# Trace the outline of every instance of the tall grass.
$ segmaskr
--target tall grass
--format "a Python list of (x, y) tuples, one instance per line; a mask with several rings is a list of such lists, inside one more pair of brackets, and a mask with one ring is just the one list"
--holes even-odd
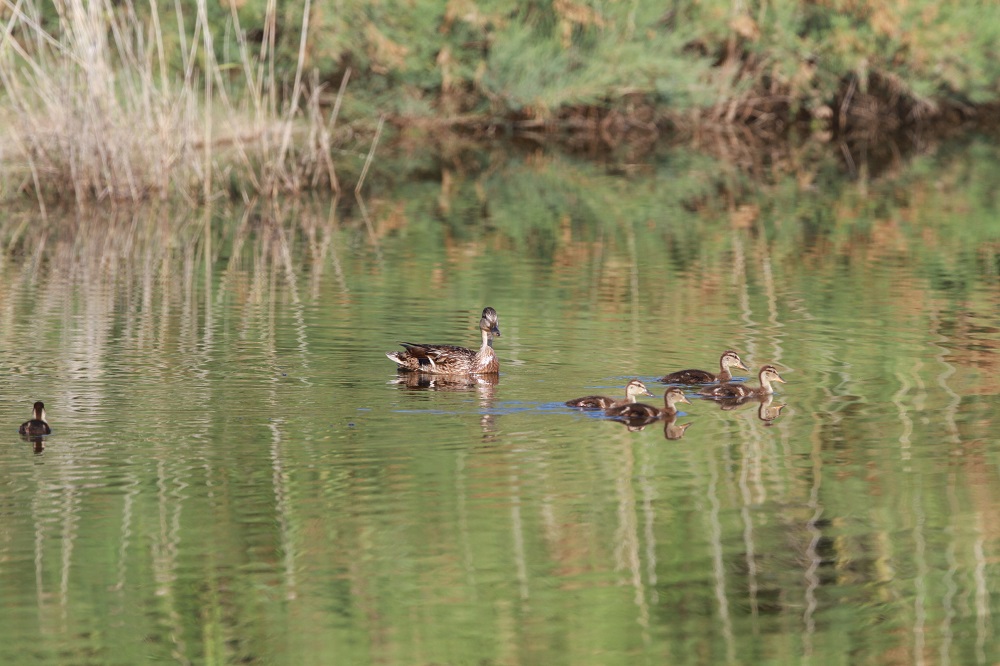
[[(290, 83), (279, 78), (274, 63), (276, 1), (268, 2), (262, 38), (256, 46), (246, 40), (233, 5), (230, 25), (236, 47), (232, 63), (220, 63), (216, 56), (218, 35), (208, 19), (207, 0), (195, 0), (194, 17), (184, 15), (186, 4), (178, 2), (166, 11), (153, 0), (139, 13), (131, 0), (69, 0), (55, 5), (59, 16), (50, 29), (36, 0), (0, 0), (3, 31), (0, 35), (0, 114), (9, 119), (0, 131), (0, 193), (5, 199), (17, 192), (32, 192), (45, 212), (45, 202), (72, 197), (78, 205), (104, 199), (137, 201), (181, 195), (197, 202), (221, 195), (269, 196), (321, 185), (340, 190), (332, 159), (333, 135), (343, 85), (334, 108), (326, 114), (319, 104), (322, 89), (314, 75), (309, 87), (304, 66), (311, 3), (305, 3), (297, 65)], [(167, 42), (179, 52), (179, 59), (167, 55)], [(167, 25), (177, 25), (177, 34), (164, 34)]]

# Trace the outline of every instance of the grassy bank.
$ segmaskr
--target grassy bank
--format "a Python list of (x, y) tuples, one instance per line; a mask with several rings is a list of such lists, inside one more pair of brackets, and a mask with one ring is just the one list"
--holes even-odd
[(839, 0), (748, 2), (729, 0), (678, 0), (672, 3), (559, 0), (536, 2), (453, 0), (372, 3), (349, 0), (331, 7), (302, 0), (279, 5), (273, 0), (197, 1), (194, 6), (73, 1), (54, 4), (0, 0), (4, 31), (0, 39), (0, 111), (11, 120), (0, 133), (0, 197), (30, 194), (44, 207), (46, 201), (138, 200), (177, 195), (201, 202), (221, 195), (248, 198), (318, 188), (340, 190), (342, 170), (353, 188), (382, 114), (401, 135), (421, 142), (429, 135), (457, 132), (483, 138), (504, 134), (549, 138), (556, 132), (604, 149), (627, 143), (648, 147), (668, 135), (694, 136), (731, 127), (771, 139), (785, 136), (790, 127), (828, 137), (878, 133), (917, 126), (952, 125), (989, 116), (1000, 96), (1000, 5), (983, 2), (944, 6), (930, 0)]

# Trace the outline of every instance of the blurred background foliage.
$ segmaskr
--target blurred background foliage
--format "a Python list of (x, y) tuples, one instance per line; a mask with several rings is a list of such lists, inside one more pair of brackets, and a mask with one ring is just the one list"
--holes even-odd
[(980, 130), (995, 131), (1000, 105), (1000, 5), (985, 2), (943, 5), (929, 0), (837, 0), (749, 2), (743, 0), (601, 1), (430, 0), (320, 3), (309, 0), (199, 0), (191, 4), (97, 2), (87, 6), (27, 2), (6, 10), (7, 34), (0, 48), (1, 109), (14, 119), (0, 145), (0, 197), (33, 191), (39, 201), (64, 197), (70, 181), (77, 201), (107, 197), (139, 199), (179, 191), (194, 202), (227, 193), (242, 199), (325, 188), (340, 192), (339, 178), (357, 186), (368, 149), (376, 147), (387, 117), (387, 139), (412, 178), (464, 160), (466, 137), (495, 147), (498, 135), (541, 142), (554, 139), (601, 160), (610, 152), (625, 171), (647, 161), (665, 136), (734, 162), (755, 176), (770, 170), (769, 142), (790, 143), (789, 154), (813, 152), (796, 144), (818, 138), (823, 151), (840, 152), (852, 177), (858, 174), (852, 157), (866, 151), (875, 162), (893, 161), (926, 139), (900, 131), (908, 128), (950, 130), (975, 120)]
[[(295, 72), (305, 9), (309, 7), (305, 65), (334, 91), (349, 67), (354, 83), (344, 109), (348, 117), (379, 112), (411, 118), (467, 113), (540, 119), (573, 107), (626, 105), (637, 100), (666, 107), (675, 115), (715, 108), (731, 115), (734, 100), (793, 116), (873, 94), (894, 104), (904, 99), (906, 111), (934, 112), (943, 104), (958, 107), (996, 101), (1000, 90), (1000, 6), (993, 2), (941, 3), (934, 0), (833, 0), (797, 1), (690, 0), (617, 2), (596, 0), (447, 0), (306, 2), (302, 1), (227, 0), (207, 5), (219, 62), (236, 62), (238, 32), (259, 48), (273, 18), (277, 71)], [(166, 46), (178, 69), (181, 61), (177, 22), (184, 21), (190, 36), (196, 13), (159, 4)], [(128, 6), (141, 16), (158, 5)], [(45, 9), (54, 20), (58, 3)]]

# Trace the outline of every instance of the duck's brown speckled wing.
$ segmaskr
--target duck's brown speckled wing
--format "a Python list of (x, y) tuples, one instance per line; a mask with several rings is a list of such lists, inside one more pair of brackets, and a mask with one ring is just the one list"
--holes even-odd
[(420, 359), (434, 359), (435, 363), (442, 361), (449, 358), (461, 358), (466, 357), (470, 358), (476, 356), (474, 351), (464, 347), (452, 345), (430, 345), (424, 344), (403, 342), (401, 344), (412, 357)]
[(741, 398), (752, 394), (753, 390), (743, 384), (737, 383), (725, 383), (719, 385), (706, 388), (698, 392), (702, 395), (717, 397), (732, 398)]
[(399, 365), (401, 369), (413, 371), (441, 369), (451, 364), (463, 363), (468, 364), (475, 358), (475, 352), (463, 347), (451, 345), (433, 345), (403, 342), (404, 352), (387, 352), (387, 356)]
[(614, 406), (606, 410), (606, 415), (612, 417), (628, 419), (657, 418), (662, 414), (660, 409), (644, 403), (632, 403), (628, 404)]
[(614, 405), (616, 401), (612, 398), (605, 396), (593, 395), (583, 397), (568, 401), (564, 404), (571, 407), (577, 407), (587, 409), (606, 409)]
[(688, 369), (668, 374), (658, 379), (658, 382), (672, 384), (700, 384), (713, 382), (717, 380), (717, 376), (713, 373), (707, 371), (695, 369)]
[(19, 429), (19, 434), (24, 435), (46, 435), (51, 434), (51, 429), (47, 422), (33, 419), (23, 423)]

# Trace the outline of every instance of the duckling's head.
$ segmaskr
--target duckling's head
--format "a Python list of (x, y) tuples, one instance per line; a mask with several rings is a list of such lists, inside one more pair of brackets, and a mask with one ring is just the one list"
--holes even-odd
[(766, 386), (773, 382), (786, 383), (786, 381), (781, 377), (776, 368), (772, 365), (764, 365), (759, 372), (759, 377), (762, 385)]
[(642, 382), (637, 379), (632, 379), (626, 386), (626, 396), (630, 397), (642, 395), (647, 396), (651, 396), (653, 395)]
[(495, 337), (500, 337), (501, 335), (498, 325), (498, 316), (496, 311), (491, 307), (487, 307), (483, 310), (479, 326), (481, 330)]
[(664, 401), (667, 407), (672, 408), (678, 403), (682, 403), (691, 404), (681, 389), (677, 387), (671, 387), (666, 390), (664, 394)]
[(742, 361), (736, 351), (728, 350), (722, 354), (720, 361), (721, 365), (726, 368), (733, 367), (737, 367), (749, 372), (749, 369)]

